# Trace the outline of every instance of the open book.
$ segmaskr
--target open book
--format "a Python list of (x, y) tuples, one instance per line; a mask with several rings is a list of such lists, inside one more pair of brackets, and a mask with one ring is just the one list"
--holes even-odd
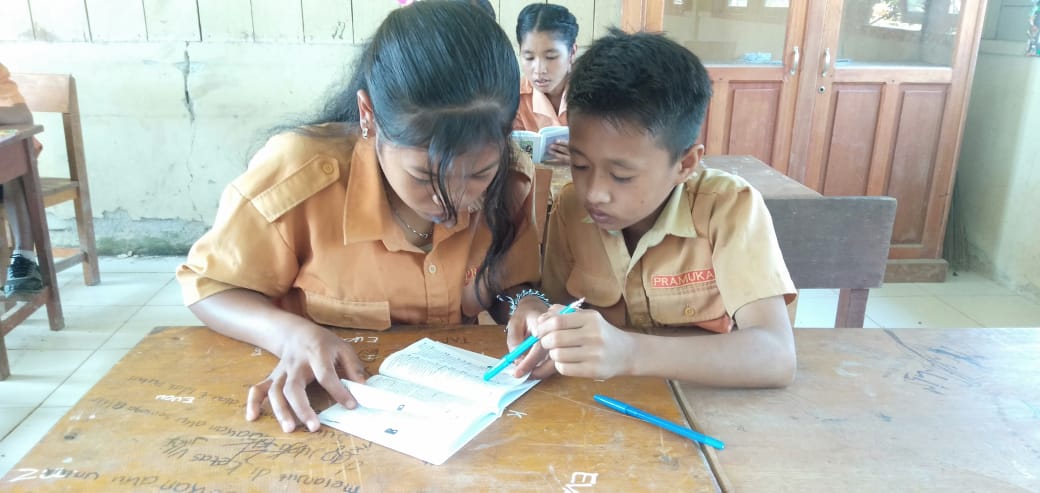
[(512, 137), (521, 149), (530, 155), (534, 163), (540, 163), (548, 157), (551, 158), (548, 152), (551, 145), (556, 142), (561, 140), (565, 141), (569, 139), (569, 130), (567, 126), (552, 126), (543, 128), (536, 132), (521, 130), (516, 130), (511, 133)]
[(341, 380), (359, 403), (357, 409), (349, 410), (337, 404), (319, 414), (320, 421), (324, 424), (439, 466), (500, 416), (506, 407), (539, 381), (513, 377), (504, 371), (485, 383), (482, 375), (497, 363), (497, 359), (424, 338), (387, 357), (380, 367), (380, 374), (370, 377), (365, 384)]

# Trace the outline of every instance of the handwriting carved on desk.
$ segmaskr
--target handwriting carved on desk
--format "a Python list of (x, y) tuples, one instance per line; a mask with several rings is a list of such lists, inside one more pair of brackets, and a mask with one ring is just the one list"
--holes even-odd
[(17, 475), (10, 479), (9, 482), (14, 482), (37, 479), (85, 479), (96, 480), (101, 476), (96, 472), (85, 472), (74, 470), (68, 470), (60, 467), (58, 468), (46, 468), (42, 469), (30, 468), (21, 468), (17, 469)]
[(578, 472), (573, 472), (570, 481), (564, 488), (564, 491), (568, 493), (577, 493), (579, 488), (589, 488), (596, 485), (598, 473)]

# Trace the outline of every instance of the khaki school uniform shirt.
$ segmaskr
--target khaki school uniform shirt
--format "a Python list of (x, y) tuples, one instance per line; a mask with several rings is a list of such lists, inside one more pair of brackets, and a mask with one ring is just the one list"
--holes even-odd
[[(20, 92), (16, 83), (11, 79), (11, 75), (8, 69), (2, 64), (0, 64), (0, 125), (29, 124), (33, 123), (33, 119), (31, 114), (27, 108), (23, 106), (16, 108), (14, 107), (18, 105), (25, 105), (26, 103), (23, 96)], [(38, 155), (41, 150), (43, 145), (33, 136), (33, 145)]]
[[(318, 138), (289, 133), (273, 137), (253, 159), (247, 171), (225, 189), (212, 229), (199, 239), (177, 272), (186, 305), (235, 287), (263, 293), (285, 309), (324, 325), (381, 330), (396, 324), (457, 324), (476, 316), (480, 310), (473, 279), (492, 239), (481, 212), (458, 211), (458, 223), (450, 229), (438, 224), (433, 230), (432, 247), (428, 253), (408, 242), (389, 208), (372, 139), (364, 140), (354, 137)], [(522, 223), (516, 241), (503, 259), (501, 284), (502, 289), (523, 283), (537, 283), (539, 276), (539, 243), (533, 224), (532, 164), (528, 160), (514, 166), (509, 178), (514, 192), (526, 198), (517, 216)]]
[(567, 109), (566, 102), (567, 88), (564, 89), (560, 107), (557, 112), (548, 97), (543, 93), (535, 89), (531, 83), (526, 77), (522, 77), (520, 91), (520, 102), (517, 115), (514, 124), (514, 130), (526, 130), (536, 132), (543, 128), (551, 126), (567, 126)]
[(631, 327), (698, 326), (716, 332), (731, 331), (733, 314), (749, 302), (784, 294), (788, 303), (793, 302), (795, 290), (778, 245), (770, 216), (759, 193), (741, 178), (721, 171), (701, 168), (696, 174), (673, 190), (654, 226), (640, 240), (630, 256), (621, 232), (607, 232), (593, 223), (579, 201), (572, 183), (562, 189), (549, 221), (542, 285), (544, 291), (551, 299), (561, 302), (585, 296), (587, 306), (596, 308), (614, 325)]

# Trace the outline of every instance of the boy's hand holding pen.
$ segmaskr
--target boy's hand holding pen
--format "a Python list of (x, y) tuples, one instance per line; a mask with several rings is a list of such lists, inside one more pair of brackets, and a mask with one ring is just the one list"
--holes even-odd
[[(484, 374), (484, 380), (488, 381), (516, 360), (527, 351), (531, 349), (540, 339), (535, 334), (535, 327), (528, 323), (527, 331), (531, 334), (522, 342), (500, 360), (499, 364), (489, 370)], [(584, 301), (583, 297), (559, 311), (560, 314), (570, 313), (575, 311)], [(545, 358), (545, 354), (544, 350), (535, 349), (522, 360), (527, 361), (534, 357), (540, 362)], [(519, 376), (527, 373), (527, 369), (523, 371), (514, 371), (514, 376)], [(539, 321), (543, 319), (544, 315), (537, 317)], [(533, 375), (537, 378), (541, 378), (541, 376)]]

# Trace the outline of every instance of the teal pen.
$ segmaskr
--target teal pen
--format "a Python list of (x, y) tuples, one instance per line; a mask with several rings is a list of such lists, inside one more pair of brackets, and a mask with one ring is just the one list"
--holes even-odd
[(715, 438), (702, 434), (680, 425), (661, 418), (625, 403), (602, 395), (596, 394), (593, 399), (601, 404), (623, 414), (634, 417), (699, 443), (707, 444), (721, 451), (725, 446), (723, 442)]
[[(505, 355), (497, 365), (486, 372), (483, 377), (483, 381), (489, 381), (536, 343), (538, 342), (539, 338), (532, 335), (512, 351)], [(581, 298), (562, 309), (558, 314), (567, 314), (576, 311), (584, 301), (584, 298)]]

